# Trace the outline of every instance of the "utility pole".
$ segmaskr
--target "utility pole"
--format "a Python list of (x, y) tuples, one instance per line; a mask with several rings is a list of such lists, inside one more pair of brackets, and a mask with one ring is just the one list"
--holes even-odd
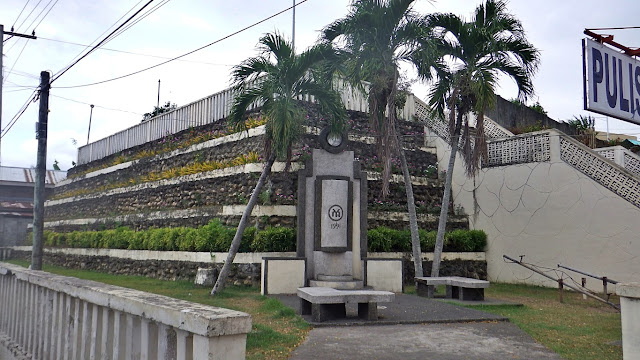
[(38, 122), (36, 128), (36, 138), (38, 142), (37, 156), (36, 175), (34, 190), (34, 210), (33, 233), (32, 258), (31, 265), (32, 270), (42, 270), (44, 210), (46, 164), (47, 146), (47, 136), (49, 103), (50, 73), (44, 70), (40, 74), (41, 78), (40, 85), (40, 97)]
[[(36, 36), (16, 33), (12, 32), (14, 31), (6, 32), (4, 30), (4, 26), (0, 23), (0, 129), (2, 129), (2, 114), (3, 80), (3, 52), (4, 34), (9, 34), (7, 35), (21, 37), (32, 39), (36, 39)], [(2, 164), (1, 149), (1, 141), (0, 144), (0, 165)]]
[(159, 109), (159, 105), (160, 93), (160, 84), (161, 82), (159, 78), (158, 83), (158, 89), (157, 100), (157, 104), (156, 108)]
[(295, 55), (295, 14), (296, 0), (293, 0), (293, 4), (292, 13), (293, 13), (292, 20), (292, 48)]
[(90, 106), (90, 116), (88, 129), (87, 140), (87, 146), (89, 143), (90, 130), (92, 118), (92, 113), (94, 106), (92, 103)]

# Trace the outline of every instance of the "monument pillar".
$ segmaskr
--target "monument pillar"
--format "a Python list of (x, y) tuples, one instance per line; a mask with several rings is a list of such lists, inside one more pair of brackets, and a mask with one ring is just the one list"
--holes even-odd
[(355, 160), (353, 151), (344, 151), (347, 141), (346, 134), (331, 134), (328, 128), (321, 132), (319, 139), (323, 149), (313, 149), (311, 159), (306, 162), (305, 169), (299, 171), (298, 198), (298, 239), (297, 248), (298, 256), (307, 258), (306, 279), (310, 286), (321, 286), (339, 289), (357, 289), (363, 287), (363, 262), (367, 252), (366, 234), (367, 224), (366, 204), (367, 198), (367, 186), (366, 173), (360, 171), (360, 163)]

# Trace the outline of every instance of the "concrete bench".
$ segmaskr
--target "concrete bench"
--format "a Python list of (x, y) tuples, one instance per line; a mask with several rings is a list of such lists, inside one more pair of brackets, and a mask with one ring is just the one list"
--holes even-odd
[(417, 294), (424, 297), (433, 298), (434, 294), (435, 286), (440, 285), (446, 285), (446, 293), (445, 297), (451, 299), (478, 301), (484, 300), (484, 289), (490, 285), (489, 281), (455, 276), (449, 276), (447, 277), (415, 277)]
[(319, 322), (346, 317), (346, 309), (345, 305), (348, 303), (358, 303), (358, 317), (367, 320), (377, 320), (377, 303), (382, 302), (389, 302), (393, 301), (395, 297), (394, 293), (385, 291), (363, 290), (337, 290), (332, 288), (322, 287), (306, 287), (297, 289), (297, 294), (301, 301), (301, 315), (312, 315), (312, 321)]

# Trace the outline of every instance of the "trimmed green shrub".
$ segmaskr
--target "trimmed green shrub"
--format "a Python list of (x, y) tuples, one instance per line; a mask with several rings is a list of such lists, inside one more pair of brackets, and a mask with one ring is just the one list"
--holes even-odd
[[(369, 252), (412, 252), (410, 230), (396, 230), (384, 227), (378, 227), (367, 232), (368, 248)], [(455, 230), (451, 232), (446, 233), (443, 246), (443, 251), (458, 252), (482, 251), (486, 245), (486, 234), (480, 230)], [(433, 252), (435, 247), (437, 232), (431, 231), (419, 230), (420, 243), (422, 252)]]
[[(119, 227), (114, 230), (90, 231), (76, 231), (69, 233), (58, 233), (47, 230), (43, 234), (45, 246), (53, 246), (81, 248), (103, 248), (141, 250), (227, 252), (237, 229), (225, 226), (218, 220), (214, 220), (198, 229), (184, 227), (176, 228), (158, 228), (135, 232), (127, 227)], [(246, 227), (238, 252), (273, 252), (296, 251), (296, 228), (270, 227), (261, 231), (253, 227)], [(410, 230), (396, 230), (385, 227), (378, 227), (367, 232), (368, 246), (370, 252), (412, 252)], [(481, 230), (455, 230), (445, 234), (443, 250), (453, 252), (483, 251), (487, 244), (487, 235)], [(436, 231), (419, 230), (421, 248), (422, 252), (433, 252), (436, 240)], [(32, 241), (32, 233), (27, 240)]]
[(468, 230), (463, 230), (457, 229), (445, 234), (445, 238), (447, 239), (447, 243), (445, 247), (447, 251), (456, 252), (464, 252), (473, 251), (474, 249), (471, 236)]
[(252, 250), (256, 252), (280, 252), (295, 251), (296, 245), (296, 228), (278, 227), (269, 227), (264, 230), (258, 232), (251, 246)]
[(387, 252), (391, 251), (392, 241), (389, 240), (384, 231), (380, 231), (380, 227), (368, 230), (367, 234), (368, 250), (371, 252)]
[(482, 251), (486, 248), (487, 244), (487, 234), (482, 230), (471, 230), (469, 231), (471, 238), (471, 240), (473, 244), (473, 248), (477, 251)]
[(435, 245), (437, 236), (437, 232), (433, 231), (419, 230), (421, 249), (422, 252), (433, 252), (435, 248)]

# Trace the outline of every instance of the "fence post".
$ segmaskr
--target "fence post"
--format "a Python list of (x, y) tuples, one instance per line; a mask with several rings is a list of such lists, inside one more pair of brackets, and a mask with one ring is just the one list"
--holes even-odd
[(563, 303), (563, 279), (558, 279), (558, 290), (559, 302), (562, 303)]

